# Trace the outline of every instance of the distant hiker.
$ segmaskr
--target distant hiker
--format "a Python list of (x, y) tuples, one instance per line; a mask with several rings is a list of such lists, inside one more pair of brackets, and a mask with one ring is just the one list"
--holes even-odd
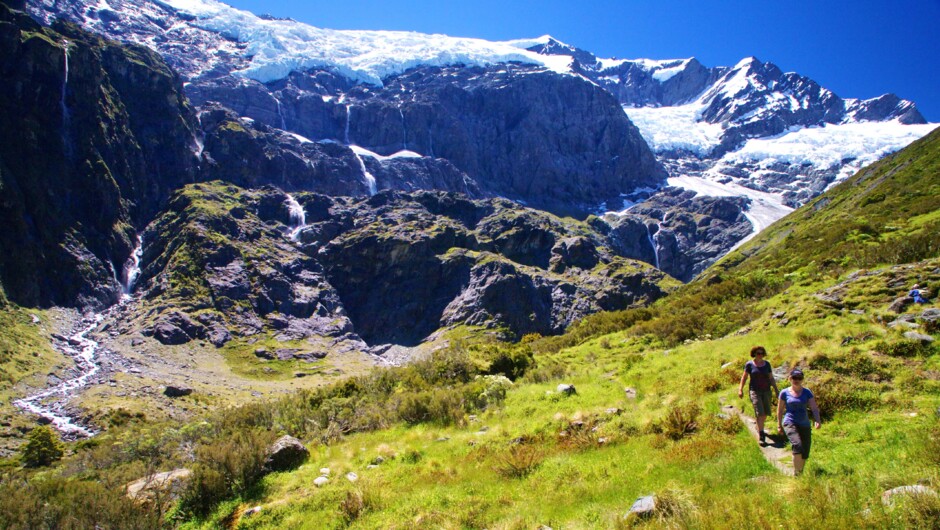
[(749, 353), (753, 360), (746, 363), (744, 367), (744, 372), (741, 378), (739, 389), (739, 398), (743, 398), (743, 389), (745, 384), (750, 376), (749, 391), (750, 400), (753, 404), (761, 445), (766, 444), (766, 435), (764, 431), (765, 420), (772, 410), (772, 398), (774, 394), (779, 392), (770, 363), (765, 360), (767, 354), (765, 349), (761, 346), (754, 346)]
[(910, 297), (913, 298), (914, 302), (918, 304), (924, 304), (928, 303), (927, 296), (927, 291), (920, 288), (919, 284), (915, 284), (912, 288), (909, 294)]
[(807, 388), (803, 387), (804, 374), (800, 369), (796, 368), (790, 372), (789, 379), (792, 386), (780, 392), (777, 410), (778, 431), (787, 435), (792, 447), (794, 474), (798, 477), (802, 472), (806, 461), (809, 457), (812, 439), (812, 429), (807, 412), (807, 407), (812, 411), (816, 430), (821, 427), (820, 412), (813, 393)]

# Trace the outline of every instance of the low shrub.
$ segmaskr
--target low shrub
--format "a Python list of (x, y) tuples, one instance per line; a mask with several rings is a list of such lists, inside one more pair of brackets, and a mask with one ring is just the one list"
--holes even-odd
[(663, 419), (658, 422), (658, 431), (668, 438), (674, 440), (679, 440), (694, 433), (698, 428), (698, 418), (702, 410), (697, 403), (688, 403), (676, 404), (670, 407)]
[(827, 370), (843, 375), (870, 378), (881, 380), (890, 377), (882, 363), (878, 362), (869, 355), (864, 353), (832, 354), (818, 354), (810, 360), (810, 365), (814, 368)]
[(911, 358), (912, 357), (921, 357), (931, 355), (932, 347), (917, 340), (902, 339), (897, 341), (879, 341), (873, 347), (874, 351), (893, 357)]
[(339, 507), (340, 517), (343, 522), (348, 525), (360, 518), (362, 514), (366, 511), (366, 501), (362, 492), (358, 490), (351, 490), (346, 493), (345, 498), (340, 502)]
[(196, 449), (196, 462), (193, 467), (192, 479), (181, 497), (180, 512), (198, 515), (207, 515), (217, 503), (228, 498), (249, 493), (258, 483), (265, 473), (265, 462), (267, 449), (274, 439), (274, 434), (260, 429), (235, 431), (229, 436), (217, 439)]
[(24, 475), (16, 477), (7, 476), (0, 486), (0, 528), (12, 530), (54, 529), (115, 528), (134, 530), (155, 530), (163, 527), (162, 513), (156, 503), (138, 503), (128, 498), (121, 487), (96, 480), (89, 481), (50, 476), (30, 480)]
[(527, 382), (536, 383), (544, 383), (561, 379), (565, 377), (568, 373), (568, 368), (565, 364), (554, 362), (556, 363), (540, 363), (538, 367), (528, 371), (523, 380)]
[(544, 453), (542, 449), (534, 445), (517, 444), (511, 446), (496, 457), (497, 462), (496, 467), (496, 471), (502, 476), (508, 478), (521, 478), (526, 476), (533, 472), (541, 463), (544, 459)]
[(881, 386), (878, 384), (836, 374), (825, 374), (808, 384), (814, 395), (823, 419), (828, 420), (840, 413), (850, 411), (865, 411), (871, 409), (880, 403)]

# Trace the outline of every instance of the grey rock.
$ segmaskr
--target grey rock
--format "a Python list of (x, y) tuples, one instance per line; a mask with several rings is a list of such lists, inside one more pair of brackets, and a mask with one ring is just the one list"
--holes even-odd
[(242, 513), (242, 517), (244, 518), (248, 518), (253, 516), (261, 512), (263, 508), (259, 505), (246, 510)]
[(897, 487), (883, 492), (881, 499), (883, 504), (886, 506), (893, 506), (898, 497), (915, 496), (925, 496), (934, 497), (938, 496), (937, 492), (928, 486), (916, 484)]
[(930, 344), (935, 340), (932, 336), (919, 333), (912, 331), (908, 331), (903, 334), (904, 337), (911, 340), (919, 341), (924, 344)]
[(277, 358), (276, 355), (264, 348), (258, 348), (254, 350), (254, 355), (259, 358), (267, 360), (273, 360)]
[(632, 515), (638, 517), (643, 518), (652, 516), (655, 513), (657, 505), (657, 498), (653, 495), (640, 497), (633, 503), (628, 514), (628, 516)]
[(179, 468), (171, 471), (152, 474), (127, 484), (124, 489), (128, 498), (139, 501), (149, 501), (159, 496), (165, 499), (174, 499), (179, 497), (185, 489), (192, 474), (191, 470), (184, 468)]
[(568, 384), (559, 384), (556, 388), (556, 392), (569, 396), (577, 394), (577, 392), (574, 385)]
[(906, 307), (914, 302), (913, 298), (909, 296), (903, 296), (894, 300), (888, 307), (888, 311), (896, 313), (902, 313)]
[(153, 326), (144, 330), (143, 332), (145, 336), (152, 336), (164, 345), (178, 345), (187, 343), (194, 339), (205, 337), (205, 328), (193, 320), (187, 315), (178, 311), (172, 311), (161, 316)]
[(276, 441), (268, 448), (265, 463), (265, 467), (272, 471), (284, 471), (296, 468), (305, 462), (310, 453), (300, 440), (288, 435), (284, 435)]
[(923, 311), (920, 316), (920, 319), (926, 322), (935, 322), (940, 320), (940, 309), (935, 308), (931, 308)]
[(326, 485), (330, 481), (329, 477), (321, 476), (314, 479), (313, 484), (318, 487), (322, 487)]
[(814, 296), (825, 305), (833, 308), (840, 309), (844, 308), (844, 302), (838, 294), (834, 293), (819, 293)]
[(782, 327), (783, 327), (787, 326), (790, 322), (790, 320), (789, 318), (785, 318), (781, 320), (777, 323)]
[(624, 389), (626, 399), (636, 399), (637, 397), (637, 390), (634, 388), (628, 387)]
[(896, 328), (898, 327), (914, 329), (921, 327), (916, 321), (916, 316), (912, 314), (903, 314), (898, 316), (898, 318), (888, 324), (888, 328)]
[(359, 478), (357, 474), (354, 472), (348, 472), (345, 476), (348, 481), (353, 483), (357, 482)]
[(781, 319), (785, 317), (786, 315), (786, 311), (777, 311), (772, 314), (772, 318), (777, 319)]
[(193, 389), (188, 387), (169, 385), (167, 385), (164, 390), (163, 394), (169, 397), (174, 398), (187, 396), (193, 394)]

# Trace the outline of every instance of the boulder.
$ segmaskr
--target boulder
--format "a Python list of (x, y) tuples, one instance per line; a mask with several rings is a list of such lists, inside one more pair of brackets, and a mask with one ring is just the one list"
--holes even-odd
[(313, 482), (315, 486), (320, 487), (324, 486), (329, 482), (329, 478), (324, 476), (319, 476), (321, 477), (316, 478)]
[(302, 442), (292, 436), (286, 435), (280, 438), (269, 447), (265, 463), (265, 467), (271, 471), (284, 471), (296, 468), (305, 462), (309, 455), (309, 452)]
[(148, 502), (160, 498), (164, 500), (176, 499), (185, 488), (191, 475), (191, 470), (184, 468), (179, 468), (166, 472), (158, 473), (144, 477), (126, 485), (125, 489), (127, 497), (140, 502)]
[(569, 396), (577, 394), (576, 388), (570, 384), (559, 384), (556, 388), (556, 392)]
[(915, 329), (921, 326), (916, 322), (915, 315), (911, 314), (900, 314), (898, 318), (891, 322), (886, 325), (890, 328), (902, 327)]
[(187, 396), (193, 393), (193, 389), (188, 387), (180, 386), (167, 385), (163, 393), (168, 397), (174, 398)]
[(629, 517), (631, 516), (644, 518), (652, 516), (655, 513), (657, 505), (656, 498), (653, 494), (649, 496), (646, 496), (636, 499), (627, 515)]
[(882, 503), (886, 506), (893, 506), (898, 497), (907, 496), (928, 496), (935, 497), (938, 495), (936, 491), (927, 486), (916, 484), (918, 485), (909, 485), (897, 487), (883, 492), (882, 497)]
[(171, 311), (161, 316), (151, 328), (144, 330), (144, 335), (150, 335), (165, 345), (177, 345), (184, 344), (196, 338), (205, 338), (206, 334), (206, 328), (192, 319), (187, 315), (178, 311)]
[(932, 336), (919, 333), (913, 331), (909, 331), (902, 334), (906, 339), (918, 341), (924, 344), (930, 344), (935, 340)]
[(889, 305), (888, 310), (895, 313), (899, 313), (903, 312), (904, 308), (908, 305), (914, 302), (913, 298), (909, 296), (903, 296), (896, 299)]
[(844, 304), (841, 298), (837, 294), (833, 293), (821, 293), (816, 295), (816, 298), (825, 305), (832, 308), (839, 309), (844, 308)]
[(637, 391), (635, 388), (627, 387), (628, 388), (624, 388), (625, 396), (628, 399), (636, 399), (637, 397)]
[(923, 311), (920, 316), (920, 319), (924, 321), (933, 322), (940, 320), (940, 309), (935, 308), (931, 308)]
[(254, 351), (254, 355), (259, 358), (267, 360), (273, 360), (277, 358), (273, 353), (264, 348), (258, 348)]
[(357, 474), (354, 472), (350, 472), (346, 474), (346, 478), (349, 482), (353, 482), (353, 483), (357, 482), (359, 478)]

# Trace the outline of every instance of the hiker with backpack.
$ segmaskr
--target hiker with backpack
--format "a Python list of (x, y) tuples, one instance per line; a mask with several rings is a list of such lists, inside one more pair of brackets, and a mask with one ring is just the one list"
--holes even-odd
[(761, 445), (766, 445), (766, 434), (764, 430), (765, 421), (772, 409), (772, 398), (774, 394), (779, 392), (770, 363), (766, 361), (767, 351), (761, 346), (754, 346), (750, 352), (751, 360), (745, 364), (739, 387), (738, 397), (743, 399), (743, 388), (750, 377), (749, 394), (754, 410)]

